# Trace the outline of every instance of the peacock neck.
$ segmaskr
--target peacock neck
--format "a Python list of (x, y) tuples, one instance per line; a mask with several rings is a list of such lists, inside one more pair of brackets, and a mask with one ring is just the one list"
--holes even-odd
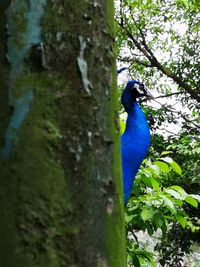
[(131, 109), (129, 109), (127, 121), (126, 128), (126, 130), (130, 130), (135, 129), (133, 130), (137, 129), (134, 127), (142, 125), (141, 126), (143, 127), (146, 126), (148, 127), (146, 118), (143, 111), (142, 110), (137, 102), (135, 101), (133, 104)]

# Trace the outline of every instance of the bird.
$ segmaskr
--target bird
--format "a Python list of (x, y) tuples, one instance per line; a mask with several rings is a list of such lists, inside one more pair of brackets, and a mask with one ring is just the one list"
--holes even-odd
[(151, 97), (153, 96), (148, 92), (143, 83), (136, 80), (129, 80), (121, 96), (121, 102), (124, 108), (128, 115), (126, 122), (125, 130), (120, 139), (121, 143), (122, 174), (123, 178), (124, 201), (125, 207), (129, 199), (133, 188), (134, 182), (135, 177), (141, 164), (147, 153), (150, 145), (150, 131), (147, 120), (144, 113), (141, 108), (137, 101), (138, 98), (146, 96)]

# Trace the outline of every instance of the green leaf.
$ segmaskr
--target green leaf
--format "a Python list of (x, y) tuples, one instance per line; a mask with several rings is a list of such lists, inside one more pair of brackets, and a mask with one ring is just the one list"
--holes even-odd
[(152, 218), (153, 218), (155, 212), (152, 210), (148, 209), (144, 209), (141, 214), (141, 216), (144, 222), (145, 221), (146, 221)]
[(187, 222), (186, 217), (185, 217), (179, 213), (177, 215), (176, 213), (176, 218), (177, 220), (184, 229), (185, 227)]
[(160, 191), (160, 186), (158, 182), (153, 178), (150, 178), (152, 186), (155, 191)]
[(124, 121), (120, 118), (120, 134), (123, 134), (125, 130), (126, 125)]
[(191, 194), (189, 195), (200, 202), (200, 195)]
[(136, 216), (134, 215), (129, 215), (125, 214), (125, 222), (128, 223), (131, 221), (132, 221), (132, 219)]
[(162, 216), (162, 214), (158, 213), (156, 213), (153, 218), (153, 219), (155, 222), (157, 228), (161, 228), (163, 226), (164, 220)]
[(180, 175), (182, 175), (182, 171), (180, 165), (179, 167), (178, 163), (173, 160), (170, 164), (174, 171)]
[(160, 170), (166, 173), (169, 173), (170, 172), (170, 168), (169, 168), (168, 164), (164, 163), (166, 162), (159, 161), (155, 161), (154, 164), (154, 165), (158, 166)]
[(132, 256), (132, 261), (135, 267), (140, 267), (140, 263), (138, 257), (135, 255)]
[(163, 158), (159, 158), (162, 160), (170, 164), (173, 162), (173, 159), (169, 157), (165, 157)]
[(190, 195), (188, 195), (187, 197), (186, 195), (185, 201), (189, 204), (196, 208), (198, 207), (198, 201)]
[(161, 154), (161, 156), (166, 155), (173, 153), (172, 151), (163, 151)]
[(187, 0), (177, 0), (177, 3), (183, 4), (186, 8), (187, 6), (188, 8), (189, 4)]
[(165, 195), (161, 195), (162, 200), (163, 198), (164, 203), (169, 210), (173, 213), (176, 214), (177, 211), (175, 207), (173, 202), (170, 200), (172, 199), (170, 199), (166, 196)]
[(180, 167), (177, 162), (175, 162), (172, 158), (168, 157), (164, 157), (166, 158), (159, 158), (162, 160), (170, 164), (170, 165), (173, 169), (174, 171), (180, 175), (182, 175), (182, 171)]
[(160, 171), (159, 167), (157, 167), (157, 166), (152, 164), (152, 166), (151, 164), (149, 168), (146, 169), (150, 169), (153, 171), (151, 172), (155, 174), (158, 175)]
[(183, 200), (177, 199), (176, 200), (176, 205), (180, 206), (181, 208), (183, 204)]
[(142, 180), (146, 186), (147, 185), (148, 187), (152, 187), (151, 179), (145, 176), (142, 176)]
[(154, 233), (154, 231), (151, 225), (150, 224), (146, 224), (146, 228), (149, 235), (152, 236)]
[(177, 193), (178, 191), (180, 195), (184, 196), (188, 195), (187, 194), (183, 188), (179, 186), (171, 186), (171, 188), (177, 191)]
[(177, 190), (171, 189), (166, 189), (165, 192), (169, 194), (175, 198), (178, 199), (183, 199), (185, 198), (176, 191)]
[(163, 235), (165, 235), (167, 231), (167, 223), (164, 219), (164, 222), (161, 228)]

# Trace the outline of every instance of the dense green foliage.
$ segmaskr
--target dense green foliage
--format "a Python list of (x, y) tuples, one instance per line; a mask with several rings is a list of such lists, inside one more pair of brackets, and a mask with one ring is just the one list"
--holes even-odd
[[(151, 158), (144, 161), (143, 166), (138, 173), (132, 197), (126, 210), (126, 225), (129, 236), (136, 237), (136, 233), (140, 230), (147, 232), (149, 236), (159, 236), (159, 238), (155, 244), (155, 248), (160, 252), (160, 262), (165, 261), (166, 264), (165, 254), (164, 250), (166, 246), (171, 247), (171, 254), (174, 253), (176, 246), (180, 251), (182, 257), (183, 251), (188, 252), (191, 244), (190, 239), (190, 234), (199, 231), (200, 220), (191, 213), (191, 209), (196, 209), (200, 200), (200, 196), (195, 194), (188, 194), (181, 186), (175, 185), (169, 185), (175, 183), (170, 181), (176, 177), (184, 178), (180, 166), (171, 158), (167, 154), (171, 152), (164, 151), (160, 156), (155, 158), (153, 162)], [(149, 252), (141, 254), (140, 251), (138, 255), (138, 242), (133, 244), (129, 239), (128, 244), (129, 257), (131, 254), (135, 256), (135, 249), (137, 247), (136, 254), (141, 260), (146, 257), (150, 258)], [(173, 259), (173, 255), (169, 255), (170, 261), (169, 260), (170, 265), (163, 265), (164, 266), (173, 266), (171, 262), (171, 256)], [(189, 238), (183, 241), (181, 238), (182, 235)], [(174, 238), (177, 231), (178, 235), (178, 240)], [(181, 250), (180, 249), (184, 242), (185, 247)], [(178, 250), (174, 256), (178, 256)], [(177, 260), (174, 266), (178, 266)], [(133, 256), (135, 266), (137, 265)], [(165, 251), (169, 253), (169, 248)], [(178, 261), (181, 259), (179, 254)], [(176, 232), (173, 233), (175, 227)], [(178, 232), (177, 228), (181, 230)], [(171, 237), (170, 243), (168, 242)], [(164, 260), (162, 258), (163, 255)]]
[[(199, 1), (177, 0), (170, 1), (140, 0), (116, 1), (116, 40), (119, 66), (126, 66), (130, 69), (127, 79), (133, 78), (141, 79), (155, 97), (154, 101), (141, 103), (148, 118), (152, 137), (151, 143), (152, 147), (137, 176), (133, 193), (126, 210), (127, 242), (128, 266), (154, 266), (158, 260), (162, 266), (181, 266), (185, 254), (190, 253), (191, 243), (200, 241), (200, 218), (198, 205), (200, 201), (200, 118), (199, 114), (200, 102), (199, 85), (200, 69), (199, 65), (200, 7)], [(149, 236), (156, 237), (153, 250), (149, 252), (138, 237), (138, 231), (147, 232)], [(124, 127), (123, 120), (120, 124)]]

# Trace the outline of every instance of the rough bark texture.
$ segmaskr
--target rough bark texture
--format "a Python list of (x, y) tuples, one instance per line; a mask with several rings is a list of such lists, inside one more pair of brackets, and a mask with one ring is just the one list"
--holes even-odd
[(0, 181), (1, 185), (0, 196), (1, 205), (0, 232), (0, 266), (5, 267), (59, 267), (63, 266), (72, 267), (125, 267), (125, 243), (120, 161), (119, 156), (119, 138), (116, 91), (116, 71), (114, 65), (113, 40), (113, 0), (79, 1), (77, 6), (74, 1), (46, 0), (18, 0), (0, 1), (1, 16), (0, 21), (0, 67), (1, 71), (0, 82), (1, 86), (0, 95)]

